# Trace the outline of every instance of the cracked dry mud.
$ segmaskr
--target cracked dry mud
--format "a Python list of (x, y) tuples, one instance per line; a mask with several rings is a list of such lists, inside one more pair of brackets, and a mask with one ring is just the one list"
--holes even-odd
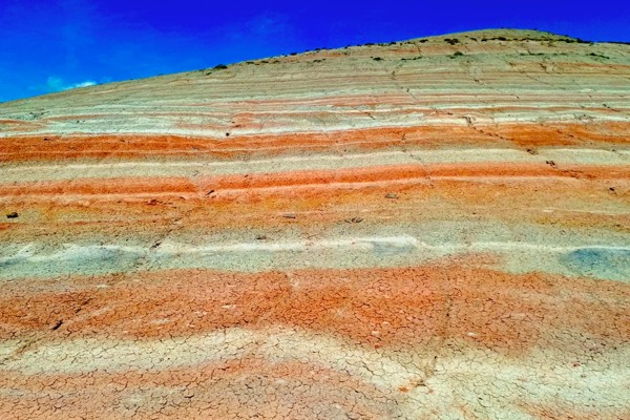
[(395, 43), (316, 51), (200, 71), (79, 89), (0, 105), (0, 418), (5, 419), (47, 418), (447, 418), (451, 419), (630, 418), (630, 148), (630, 46), (621, 44), (584, 42), (539, 31), (478, 31)]

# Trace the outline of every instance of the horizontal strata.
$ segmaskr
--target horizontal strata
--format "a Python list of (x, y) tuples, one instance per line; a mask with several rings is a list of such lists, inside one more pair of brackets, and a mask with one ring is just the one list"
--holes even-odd
[[(31, 279), (9, 285), (0, 304), (5, 316), (1, 334), (11, 337), (17, 332), (30, 332), (28, 344), (10, 337), (5, 343), (3, 384), (13, 390), (0, 397), (5, 403), (24, 407), (45, 389), (77, 402), (69, 409), (91, 411), (95, 400), (107, 413), (121, 415), (138, 392), (153, 394), (157, 388), (169, 404), (189, 400), (184, 410), (199, 410), (199, 405), (212, 404), (223, 410), (252, 409), (242, 398), (243, 391), (255, 400), (255, 410), (263, 410), (276, 393), (287, 393), (325, 405), (345, 407), (361, 394), (357, 409), (369, 416), (413, 417), (414, 413), (457, 415), (457, 404), (468, 404), (467, 393), (489, 393), (502, 404), (477, 407), (477, 412), (521, 417), (540, 408), (540, 398), (553, 391), (555, 407), (611, 415), (625, 412), (625, 390), (627, 386), (628, 324), (625, 320), (628, 287), (616, 282), (598, 282), (543, 274), (511, 275), (491, 270), (466, 268), (466, 261), (451, 262), (403, 269), (311, 270), (249, 274), (200, 271), (167, 271), (136, 275), (57, 279), (57, 291), (38, 292), (41, 282)], [(154, 409), (147, 400), (136, 408), (148, 416)], [(226, 400), (213, 396), (224, 394), (231, 396)], [(81, 395), (93, 396), (88, 403)], [(49, 331), (57, 325), (53, 338)]]
[(225, 192), (242, 191), (244, 195), (255, 194), (257, 190), (274, 190), (285, 187), (296, 188), (303, 186), (311, 188), (335, 188), (337, 184), (352, 185), (372, 184), (421, 179), (426, 181), (455, 180), (498, 179), (508, 183), (512, 178), (519, 180), (527, 180), (534, 178), (544, 181), (548, 179), (566, 179), (579, 181), (584, 178), (594, 181), (616, 181), (627, 183), (630, 178), (630, 173), (623, 168), (607, 165), (602, 166), (548, 163), (520, 163), (512, 161), (507, 165), (503, 162), (483, 162), (443, 164), (423, 164), (412, 159), (408, 164), (359, 167), (352, 167), (335, 170), (312, 171), (304, 170), (284, 172), (252, 174), (246, 173), (210, 176), (182, 177), (158, 177), (98, 178), (88, 177), (68, 183), (63, 181), (43, 181), (0, 186), (0, 197), (6, 198), (13, 197), (21, 199), (43, 195), (102, 195), (106, 197), (118, 194), (134, 195), (167, 194), (195, 194), (199, 197), (207, 197), (210, 190), (218, 196)]
[(382, 165), (429, 165), (436, 164), (489, 162), (493, 164), (512, 162), (517, 164), (530, 163), (546, 163), (550, 161), (561, 165), (568, 164), (572, 165), (581, 164), (606, 166), (625, 165), (630, 163), (630, 150), (616, 150), (573, 148), (539, 148), (534, 154), (522, 150), (505, 148), (501, 149), (483, 148), (427, 150), (398, 150), (335, 154), (313, 154), (305, 156), (281, 156), (242, 160), (222, 160), (218, 161), (190, 160), (116, 161), (55, 164), (44, 165), (40, 164), (30, 165), (23, 163), (3, 167), (5, 183), (20, 183), (37, 181), (71, 179), (76, 176), (77, 171), (83, 171), (83, 178), (102, 178), (164, 176), (192, 177), (225, 174), (247, 174), (311, 170), (330, 170), (369, 166), (375, 163)]
[(623, 44), (585, 42), (537, 31), (477, 31), (387, 44), (321, 50), (148, 79), (102, 85), (0, 104), (0, 417), (5, 418), (262, 418), (630, 418), (627, 396), (630, 319), (630, 50)]
[(163, 240), (158, 245), (132, 246), (117, 244), (83, 245), (68, 243), (57, 249), (38, 251), (36, 246), (25, 244), (14, 253), (0, 258), (0, 267), (4, 268), (0, 279), (11, 279), (32, 276), (54, 277), (72, 274), (91, 274), (186, 267), (243, 271), (253, 271), (310, 267), (378, 267), (384, 265), (410, 265), (437, 260), (446, 256), (469, 254), (481, 255), (490, 254), (502, 260), (501, 267), (507, 272), (529, 272), (543, 269), (547, 272), (569, 275), (588, 275), (628, 282), (627, 260), (630, 256), (630, 247), (625, 243), (614, 245), (603, 245), (589, 241), (568, 245), (556, 244), (550, 245), (546, 242), (476, 241), (465, 244), (454, 242), (422, 241), (414, 236), (403, 235), (399, 236), (351, 236), (305, 241), (276, 241), (267, 244), (260, 241), (218, 243), (214, 242), (192, 245)]
[(535, 154), (538, 148), (593, 148), (614, 151), (627, 151), (627, 136), (630, 124), (623, 122), (592, 122), (587, 130), (583, 124), (568, 124), (556, 123), (542, 126), (531, 124), (512, 124), (487, 126), (449, 125), (410, 127), (385, 127), (313, 133), (302, 133), (232, 137), (228, 139), (164, 135), (50, 136), (17, 136), (0, 141), (0, 155), (5, 163), (33, 161), (42, 162), (67, 159), (71, 161), (82, 160), (95, 161), (129, 159), (136, 161), (149, 158), (182, 160), (203, 158), (210, 161), (219, 161), (239, 159), (254, 159), (264, 156), (291, 156), (318, 153), (332, 152), (341, 155), (392, 149), (418, 151), (483, 147), (525, 150)]

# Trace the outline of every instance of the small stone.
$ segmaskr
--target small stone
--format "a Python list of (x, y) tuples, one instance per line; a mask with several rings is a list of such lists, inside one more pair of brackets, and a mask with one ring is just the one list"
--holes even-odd
[(390, 199), (397, 199), (398, 197), (398, 195), (394, 193), (389, 193), (385, 195), (385, 198)]
[(346, 219), (345, 218), (345, 222), (348, 223), (361, 223), (363, 220), (363, 218), (357, 217), (352, 217), (354, 218)]

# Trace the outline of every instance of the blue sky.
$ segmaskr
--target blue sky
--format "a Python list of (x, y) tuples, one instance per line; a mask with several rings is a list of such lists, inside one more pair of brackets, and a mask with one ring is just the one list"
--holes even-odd
[(213, 1), (183, 0), (174, 1), (116, 0), (0, 0), (0, 102), (57, 91), (77, 86), (123, 80), (210, 67), (215, 65), (323, 47), (334, 47), (371, 42), (383, 42), (483, 28), (506, 27), (547, 30), (590, 40), (630, 41), (630, 2), (600, 0), (595, 2), (539, 0), (517, 1), (509, 0), (484, 2), (445, 0), (420, 1), (368, 0), (352, 2), (317, 0), (270, 1), (246, 2), (233, 0)]

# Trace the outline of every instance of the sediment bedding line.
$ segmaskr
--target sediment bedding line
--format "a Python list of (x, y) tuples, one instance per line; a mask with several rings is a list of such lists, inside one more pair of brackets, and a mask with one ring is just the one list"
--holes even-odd
[[(310, 334), (294, 330), (284, 331), (280, 328), (268, 331), (259, 331), (236, 328), (184, 339), (175, 338), (160, 345), (156, 342), (113, 341), (109, 343), (93, 339), (51, 343), (27, 352), (18, 360), (4, 362), (0, 370), (15, 371), (30, 375), (73, 374), (105, 370), (112, 373), (129, 369), (151, 371), (178, 368), (216, 361), (240, 359), (253, 350), (249, 346), (255, 343), (258, 353), (269, 361), (296, 360), (315, 365), (327, 366), (335, 370), (344, 371), (379, 387), (397, 387), (409, 383), (419, 372), (410, 371), (395, 361), (383, 356), (331, 337)], [(101, 357), (92, 359), (84, 358), (80, 354), (91, 354), (99, 352)], [(144, 355), (140, 360), (134, 357), (139, 354)], [(339, 353), (346, 356), (342, 359), (338, 358)], [(58, 363), (49, 363), (54, 357)], [(285, 351), (278, 352), (279, 347)]]
[[(588, 243), (565, 245), (544, 242), (474, 241), (469, 243), (445, 242), (429, 243), (407, 234), (396, 236), (346, 237), (296, 241), (211, 243), (202, 245), (193, 245), (164, 239), (156, 245), (134, 246), (111, 244), (98, 245), (65, 243), (52, 252), (38, 251), (35, 244), (11, 245), (15, 252), (0, 258), (0, 267), (4, 267), (0, 277), (7, 279), (33, 276), (46, 277), (68, 274), (83, 274), (126, 271), (141, 267), (145, 270), (157, 270), (167, 268), (209, 268), (245, 271), (256, 271), (268, 269), (269, 264), (293, 269), (314, 266), (324, 268), (337, 267), (402, 266), (452, 256), (473, 254), (490, 255), (501, 259), (499, 266), (511, 272), (524, 272), (540, 270), (552, 273), (585, 275), (627, 282), (630, 277), (630, 247)], [(318, 255), (317, 261), (310, 261), (308, 255)]]
[[(439, 372), (436, 378), (431, 378), (420, 368), (413, 369), (397, 361), (400, 354), (374, 351), (329, 335), (315, 334), (305, 331), (277, 327), (260, 330), (229, 328), (222, 331), (193, 336), (185, 339), (176, 338), (139, 342), (122, 340), (100, 339), (69, 340), (62, 342), (49, 342), (26, 352), (19, 359), (5, 362), (1, 370), (8, 372), (19, 372), (24, 375), (74, 375), (91, 372), (106, 372), (110, 374), (133, 371), (149, 372), (200, 366), (210, 363), (242, 359), (252, 352), (272, 365), (288, 360), (298, 360), (303, 364), (321, 367), (344, 373), (383, 390), (397, 390), (401, 387), (410, 387), (416, 381), (428, 381), (428, 385), (444, 379)], [(510, 373), (502, 376), (516, 378), (531, 375), (531, 368), (511, 366), (514, 362), (490, 360), (473, 349), (458, 356), (448, 355), (437, 364), (438, 372), (447, 370), (452, 377), (478, 375), (478, 368), (469, 367), (470, 357), (479, 357), (488, 376), (496, 377), (506, 364), (510, 365)], [(613, 382), (619, 385), (613, 389), (618, 405), (624, 388), (622, 379), (630, 370), (619, 365), (621, 357), (630, 355), (629, 346), (622, 346), (619, 350), (600, 355), (590, 364), (597, 365), (607, 356), (614, 358), (617, 362), (591, 376), (587, 384), (595, 386), (605, 378), (605, 383), (599, 383), (599, 388), (611, 392), (610, 386)], [(577, 379), (582, 372), (563, 368), (561, 376), (573, 376)], [(548, 358), (536, 355), (524, 358), (538, 359), (543, 364), (549, 363)], [(85, 358), (84, 354), (99, 354), (98, 358)], [(571, 400), (571, 392), (563, 396)]]
[[(364, 116), (368, 113), (374, 116), (387, 118), (388, 114), (401, 115), (424, 115), (435, 116), (439, 110), (455, 113), (473, 113), (486, 118), (499, 117), (508, 112), (523, 114), (544, 111), (552, 113), (556, 120), (564, 113), (578, 110), (599, 116), (612, 114), (614, 112), (598, 103), (585, 103), (579, 108), (562, 103), (543, 103), (539, 97), (527, 99), (521, 98), (520, 103), (506, 102), (484, 102), (463, 104), (454, 101), (450, 103), (438, 98), (434, 101), (425, 100), (426, 106), (421, 106), (413, 101), (406, 104), (399, 99), (407, 100), (409, 96), (393, 98), (399, 100), (393, 103), (387, 102), (387, 95), (381, 95), (382, 101), (371, 105), (370, 111), (356, 107), (370, 105), (366, 96), (358, 97), (355, 105), (346, 102), (324, 101), (318, 106), (309, 107), (306, 100), (298, 103), (280, 103), (276, 106), (268, 102), (264, 102), (264, 109), (243, 111), (241, 107), (245, 105), (243, 102), (213, 103), (204, 104), (203, 108), (184, 105), (162, 105), (157, 112), (154, 106), (138, 107), (123, 107), (118, 110), (112, 109), (108, 112), (96, 113), (91, 110), (86, 113), (62, 114), (55, 116), (49, 114), (32, 126), (45, 127), (57, 122), (71, 121), (75, 119), (100, 121), (121, 119), (130, 117), (162, 119), (176, 121), (186, 118), (193, 120), (197, 119), (207, 121), (213, 118), (217, 119), (217, 129), (224, 126), (220, 123), (236, 111), (238, 118), (250, 118), (289, 117), (296, 119), (318, 115), (334, 115), (341, 118), (348, 116)], [(630, 114), (630, 107), (613, 96), (602, 100), (610, 99), (617, 112)], [(13, 119), (0, 120), (0, 124), (22, 124), (29, 126), (28, 121)], [(484, 96), (484, 101), (492, 101), (490, 97)], [(435, 121), (428, 118), (427, 124)], [(449, 119), (438, 119), (441, 122)], [(608, 117), (600, 120), (608, 121)], [(243, 135), (247, 132), (239, 130)], [(613, 122), (619, 118), (612, 118)], [(57, 112), (63, 111), (57, 108)]]
[[(432, 117), (450, 112), (457, 114), (471, 114), (486, 120), (496, 116), (509, 118), (509, 112), (532, 113), (542, 110), (547, 111), (548, 123), (553, 122), (553, 116), (559, 123), (558, 113), (570, 111), (585, 111), (603, 116), (613, 113), (630, 113), (630, 109), (621, 95), (604, 95), (593, 92), (588, 100), (580, 100), (580, 107), (573, 104), (567, 106), (567, 101), (575, 98), (547, 97), (543, 95), (527, 96), (521, 92), (519, 102), (510, 102), (505, 99), (514, 100), (512, 95), (501, 96), (485, 94), (478, 103), (470, 100), (480, 100), (478, 92), (469, 96), (461, 94), (444, 95), (434, 94), (413, 98), (409, 94), (399, 95), (379, 94), (376, 103), (373, 95), (359, 95), (355, 97), (328, 97), (321, 100), (307, 98), (279, 101), (268, 100), (262, 101), (240, 101), (224, 102), (214, 101), (198, 104), (190, 104), (162, 103), (157, 109), (155, 104), (145, 105), (96, 105), (87, 109), (58, 107), (47, 110), (46, 116), (37, 121), (7, 118), (0, 121), (6, 131), (0, 134), (0, 138), (26, 135), (30, 130), (19, 131), (17, 127), (50, 127), (50, 122), (81, 120), (121, 120), (127, 117), (160, 118), (172, 120), (186, 118), (217, 122), (217, 127), (223, 127), (224, 120), (234, 117), (239, 121), (251, 123), (255, 118), (277, 116), (309, 116), (315, 114), (335, 114), (341, 117), (346, 116), (386, 115), (390, 113), (395, 113), (400, 115), (427, 114)], [(101, 109), (105, 112), (94, 113)], [(519, 118), (518, 122), (527, 123)], [(606, 107), (602, 106), (602, 102), (606, 103)]]
[(253, 193), (258, 190), (271, 192), (285, 188), (318, 188), (331, 189), (351, 187), (372, 186), (447, 180), (508, 182), (551, 181), (571, 181), (575, 182), (606, 181), (626, 182), (630, 177), (629, 168), (585, 165), (563, 165), (514, 163), (507, 167), (499, 163), (429, 164), (418, 163), (409, 165), (395, 165), (351, 168), (329, 171), (297, 171), (276, 173), (212, 176), (143, 178), (75, 179), (70, 182), (55, 181), (9, 185), (0, 185), (0, 198), (29, 198), (60, 199), (85, 196), (119, 199), (119, 195), (145, 197), (155, 194), (178, 194), (188, 198), (244, 192)]
[(261, 154), (286, 153), (314, 150), (343, 150), (348, 148), (375, 149), (402, 146), (420, 148), (466, 147), (472, 145), (515, 147), (522, 148), (561, 146), (592, 147), (595, 143), (603, 147), (614, 144), (615, 149), (628, 142), (627, 134), (630, 130), (630, 122), (590, 122), (588, 129), (583, 123), (515, 124), (499, 124), (495, 122), (489, 125), (474, 123), (466, 113), (456, 117), (457, 124), (431, 126), (414, 124), (391, 127), (384, 126), (343, 130), (328, 128), (318, 132), (305, 132), (293, 131), (287, 134), (264, 134), (258, 129), (256, 135), (245, 136), (230, 127), (225, 127), (213, 135), (197, 135), (190, 133), (179, 135), (149, 134), (145, 133), (105, 134), (98, 132), (93, 135), (77, 134), (60, 135), (53, 133), (24, 136), (12, 135), (0, 141), (0, 157), (7, 162), (16, 162), (87, 158), (131, 158), (207, 155), (225, 159), (238, 158), (239, 154), (249, 154), (259, 158)]
[[(271, 404), (281, 412), (310, 414), (314, 403), (326, 408), (317, 411), (332, 416), (345, 412), (359, 413), (368, 418), (458, 418), (461, 414), (456, 404), (462, 398), (452, 390), (493, 395), (502, 404), (495, 406), (485, 405), (483, 413), (495, 418), (528, 418), (539, 412), (565, 414), (570, 409), (571, 416), (588, 413), (594, 418), (624, 418), (627, 411), (624, 396), (628, 371), (617, 362), (628, 353), (626, 349), (598, 354), (592, 361), (573, 368), (565, 365), (562, 355), (548, 352), (514, 360), (501, 355), (476, 351), (461, 343), (449, 344), (458, 354), (444, 352), (432, 365), (428, 357), (419, 358), (419, 366), (410, 367), (403, 363), (406, 352), (387, 354), (377, 353), (366, 361), (349, 359), (356, 364), (344, 366), (344, 357), (328, 364), (333, 347), (324, 347), (334, 340), (320, 336), (311, 337), (312, 342), (320, 341), (320, 347), (311, 348), (313, 352), (293, 363), (292, 352), (299, 356), (301, 347), (292, 340), (276, 338), (291, 331), (270, 330), (265, 337), (254, 336), (243, 345), (256, 357), (209, 362), (178, 369), (151, 370), (131, 369), (108, 373), (104, 370), (94, 370), (81, 374), (56, 374), (42, 375), (45, 381), (33, 376), (5, 373), (11, 384), (0, 398), (0, 405), (16, 407), (13, 412), (28, 412), (28, 407), (37, 404), (41, 413), (54, 415), (60, 393), (73, 404), (63, 412), (91, 416), (120, 417), (129, 415), (155, 417), (155, 413), (192, 417), (201, 412), (226, 419), (236, 412), (253, 418)], [(339, 350), (349, 351), (351, 356), (368, 356), (360, 349), (343, 343)], [(285, 405), (274, 396), (287, 394), (299, 397), (298, 401)], [(175, 355), (185, 354), (186, 345), (174, 345), (171, 339), (164, 343), (170, 345)], [(265, 354), (285, 344), (278, 352), (287, 357), (283, 360)], [(393, 357), (393, 364), (371, 362), (378, 357)], [(137, 402), (157, 399), (159, 403), (158, 409)], [(420, 348), (421, 354), (434, 353), (433, 348)], [(301, 406), (300, 399), (307, 399), (310, 405)], [(102, 342), (113, 348), (114, 342)], [(195, 356), (199, 349), (189, 350)], [(231, 330), (227, 335), (231, 339), (234, 334)], [(259, 350), (254, 343), (263, 343)], [(257, 380), (245, 382), (244, 377)]]
[(446, 253), (462, 253), (466, 252), (481, 253), (488, 251), (531, 251), (558, 253), (562, 253), (586, 249), (628, 253), (630, 256), (630, 247), (594, 244), (558, 245), (551, 245), (547, 242), (537, 243), (502, 241), (476, 241), (463, 244), (458, 242), (444, 243), (428, 243), (409, 235), (385, 236), (357, 237), (294, 241), (276, 241), (272, 243), (256, 242), (244, 242), (194, 246), (186, 244), (173, 242), (161, 242), (159, 247), (148, 247), (107, 244), (95, 245), (81, 245), (69, 243), (62, 244), (64, 250), (42, 255), (33, 254), (34, 247), (28, 244), (21, 247), (16, 255), (0, 258), (0, 264), (5, 264), (17, 259), (26, 259), (34, 263), (61, 260), (67, 260), (69, 256), (79, 253), (90, 254), (90, 250), (117, 251), (133, 254), (151, 254), (157, 257), (190, 254), (237, 253), (246, 253), (252, 251), (278, 252), (329, 249), (341, 249), (374, 250), (379, 247), (389, 247), (405, 249), (409, 248), (440, 251)]
[(630, 151), (619, 150), (615, 152), (598, 149), (538, 149), (536, 155), (524, 151), (513, 149), (474, 149), (386, 151), (376, 152), (340, 154), (316, 154), (308, 156), (279, 156), (274, 158), (224, 161), (127, 161), (117, 162), (52, 164), (9, 166), (0, 166), (4, 176), (0, 183), (25, 182), (35, 180), (39, 182), (57, 179), (135, 177), (147, 176), (149, 171), (159, 176), (206, 176), (212, 174), (237, 174), (311, 170), (328, 170), (372, 166), (376, 160), (381, 165), (410, 164), (420, 162), (425, 164), (470, 163), (486, 162), (492, 165), (500, 164), (545, 163), (551, 159), (555, 164), (564, 165), (584, 164), (602, 166), (627, 166), (630, 172)]
[[(78, 193), (71, 190), (63, 193), (49, 192), (34, 192), (27, 190), (17, 193), (5, 193), (0, 187), (0, 202), (6, 205), (38, 203), (42, 201), (67, 204), (74, 202), (82, 202), (88, 198), (97, 202), (129, 202), (133, 201), (146, 202), (152, 200), (212, 200), (216, 202), (228, 200), (285, 195), (294, 196), (301, 193), (312, 193), (373, 188), (431, 185), (437, 182), (446, 181), (497, 184), (528, 184), (536, 181), (539, 185), (554, 184), (559, 182), (579, 184), (584, 181), (569, 175), (541, 176), (451, 176), (424, 176), (378, 181), (371, 181), (304, 183), (267, 186), (262, 185), (249, 187), (244, 186), (239, 188), (219, 187), (213, 184), (206, 185), (207, 192), (187, 192), (184, 187), (168, 191), (143, 191), (123, 190), (113, 191), (110, 186), (103, 186), (101, 191), (96, 190), (89, 192), (84, 191)], [(625, 183), (627, 176), (616, 177), (612, 175), (597, 180), (619, 183), (621, 181)]]
[[(629, 336), (626, 284), (604, 280), (594, 281), (581, 277), (569, 277), (543, 273), (511, 274), (470, 264), (482, 257), (489, 264), (493, 256), (470, 255), (462, 258), (443, 259), (428, 265), (400, 268), (308, 269), (251, 273), (204, 270), (165, 270), (102, 276), (76, 276), (60, 278), (55, 283), (30, 277), (8, 284), (0, 301), (5, 318), (0, 331), (2, 355), (16, 370), (31, 374), (65, 365), (89, 365), (96, 362), (90, 357), (60, 361), (59, 366), (44, 361), (56, 351), (38, 353), (39, 344), (51, 343), (60, 350), (77, 347), (80, 354), (83, 342), (88, 348), (93, 338), (100, 337), (149, 349), (162, 338), (173, 339), (185, 346), (186, 338), (215, 333), (246, 325), (246, 329), (254, 332), (275, 327), (294, 328), (317, 335), (332, 335), (370, 350), (409, 351), (445, 340), (464, 341), (479, 349), (510, 354), (515, 358), (528, 357), (539, 345), (552, 352), (561, 351), (567, 361), (588, 361), (593, 354), (578, 351), (586, 336), (592, 345), (602, 350), (623, 348)], [(28, 350), (27, 361), (11, 357), (23, 347), (14, 337), (44, 332), (44, 339)], [(135, 358), (147, 368), (152, 364), (141, 352), (131, 353), (121, 348), (121, 357)], [(162, 368), (175, 368), (185, 358), (164, 358)], [(201, 348), (200, 353), (222, 352), (220, 348)], [(60, 318), (63, 322), (58, 328), (50, 331)]]
[[(390, 111), (375, 109), (370, 111), (337, 109), (333, 110), (295, 111), (255, 113), (239, 116), (244, 122), (235, 127), (227, 122), (233, 117), (227, 113), (221, 116), (179, 116), (161, 117), (144, 114), (134, 113), (135, 119), (131, 123), (128, 116), (123, 115), (117, 116), (113, 115), (106, 119), (87, 118), (82, 119), (79, 128), (75, 119), (56, 119), (35, 125), (16, 122), (4, 123), (12, 127), (0, 139), (24, 135), (43, 135), (72, 130), (75, 135), (105, 134), (120, 135), (161, 135), (164, 131), (181, 136), (211, 136), (219, 139), (223, 137), (226, 129), (238, 136), (304, 134), (314, 133), (308, 124), (314, 119), (325, 121), (321, 131), (335, 132), (348, 131), (360, 126), (364, 129), (388, 129), (400, 127), (414, 127), (419, 125), (428, 127), (445, 126), (455, 127), (468, 125), (474, 121), (482, 130), (497, 124), (528, 126), (535, 123), (575, 125), (575, 113), (579, 111), (582, 116), (600, 124), (626, 123), (624, 111), (615, 112), (603, 107), (598, 111), (581, 108), (550, 109), (547, 115), (515, 107), (489, 110), (457, 108), (438, 108), (423, 110), (402, 110)], [(123, 130), (109, 131), (108, 126), (124, 126)], [(29, 127), (30, 131), (17, 130), (23, 126)], [(273, 124), (265, 123), (273, 116)]]

